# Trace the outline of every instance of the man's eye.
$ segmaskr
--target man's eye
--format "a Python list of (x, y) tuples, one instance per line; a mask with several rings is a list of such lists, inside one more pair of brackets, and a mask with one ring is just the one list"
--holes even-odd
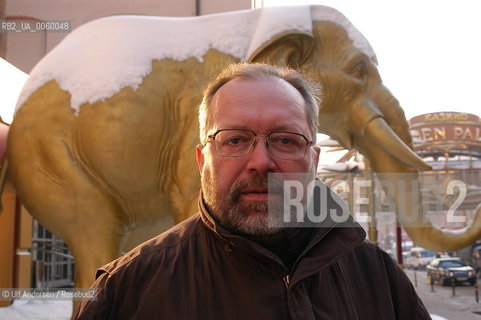
[(248, 139), (247, 139), (243, 137), (230, 137), (224, 141), (224, 144), (229, 145), (237, 145), (242, 144), (248, 142)]
[(291, 144), (293, 141), (291, 139), (287, 138), (279, 138), (279, 143), (284, 144)]
[(297, 144), (297, 140), (290, 137), (275, 137), (270, 139), (271, 143), (282, 145), (288, 145)]
[(229, 144), (235, 144), (233, 145), (240, 143), (241, 141), (241, 139), (239, 138), (231, 138), (226, 142)]

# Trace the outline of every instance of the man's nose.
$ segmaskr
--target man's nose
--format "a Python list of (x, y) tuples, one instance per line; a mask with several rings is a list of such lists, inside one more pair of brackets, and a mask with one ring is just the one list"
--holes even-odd
[(267, 172), (272, 171), (275, 167), (275, 161), (268, 148), (267, 143), (265, 139), (257, 139), (256, 143), (252, 146), (252, 150), (248, 155), (248, 170), (252, 170), (260, 172)]

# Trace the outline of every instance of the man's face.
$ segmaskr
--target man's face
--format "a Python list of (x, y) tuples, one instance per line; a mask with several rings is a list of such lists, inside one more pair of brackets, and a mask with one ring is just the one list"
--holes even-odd
[[(266, 146), (264, 139), (259, 138), (251, 151), (243, 157), (225, 157), (217, 154), (213, 141), (197, 148), (196, 154), (201, 176), (202, 191), (205, 203), (216, 220), (228, 230), (258, 236), (275, 234), (280, 230), (267, 227), (267, 208), (268, 198), (276, 195), (268, 193), (267, 174), (273, 173), (305, 172), (315, 174), (319, 155), (319, 147), (309, 147), (304, 158), (297, 160), (285, 160), (273, 157)], [(264, 136), (271, 131), (286, 131), (303, 134), (310, 140), (313, 140), (308, 123), (302, 96), (297, 90), (285, 81), (276, 78), (252, 80), (235, 79), (222, 86), (215, 95), (212, 102), (211, 126), (208, 133), (212, 134), (221, 129), (248, 129)]]

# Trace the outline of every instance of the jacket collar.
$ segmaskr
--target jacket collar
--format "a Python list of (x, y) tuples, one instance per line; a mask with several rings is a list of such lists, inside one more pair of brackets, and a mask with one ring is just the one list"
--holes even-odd
[[(366, 234), (362, 227), (350, 216), (345, 222), (339, 223), (329, 220), (324, 223), (315, 230), (305, 250), (300, 256), (294, 266), (294, 270), (286, 270), (291, 276), (291, 285), (335, 263), (358, 246), (364, 241)], [(231, 246), (232, 250), (238, 250), (249, 255), (264, 256), (283, 265), (279, 258), (260, 244), (228, 231), (218, 224), (208, 211), (204, 203), (202, 193), (201, 193), (198, 200), (199, 211), (201, 219), (206, 227), (212, 231), (225, 245)], [(331, 194), (328, 199), (328, 207), (331, 208), (342, 201), (336, 194)], [(339, 198), (334, 201), (334, 196)]]

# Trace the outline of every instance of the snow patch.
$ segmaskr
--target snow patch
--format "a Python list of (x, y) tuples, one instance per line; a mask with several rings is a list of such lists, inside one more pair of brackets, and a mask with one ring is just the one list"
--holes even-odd
[(73, 307), (73, 304), (71, 300), (63, 301), (45, 301), (23, 300), (15, 300), (12, 305), (0, 309), (0, 319), (17, 320), (66, 320), (70, 319)]
[(193, 57), (202, 62), (209, 49), (215, 49), (245, 61), (264, 43), (275, 36), (290, 31), (308, 33), (312, 31), (312, 21), (331, 21), (345, 28), (354, 45), (376, 62), (375, 54), (365, 37), (337, 10), (323, 6), (292, 6), (265, 8), (230, 12), (197, 17), (175, 18), (123, 15), (101, 18), (80, 26), (69, 35), (36, 65), (27, 81), (17, 102), (16, 111), (21, 107), (32, 93), (48, 81), (56, 80), (60, 87), (71, 94), (71, 107), (78, 113), (81, 105), (85, 103), (94, 103), (110, 97), (126, 87), (130, 87), (136, 90), (145, 76), (151, 72), (152, 61), (169, 58), (180, 61)]
[(472, 226), (470, 224), (469, 226), (458, 229), (454, 229), (444, 230), (443, 231), (448, 234), (457, 235), (466, 234), (467, 230)]

